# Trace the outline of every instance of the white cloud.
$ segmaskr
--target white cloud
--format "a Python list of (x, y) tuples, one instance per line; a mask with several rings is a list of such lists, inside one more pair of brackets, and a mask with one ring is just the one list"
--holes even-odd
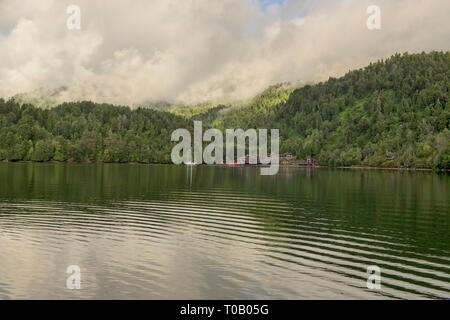
[(340, 75), (349, 70), (398, 52), (410, 51), (450, 50), (450, 28), (447, 21), (450, 10), (450, 2), (439, 0), (380, 0), (376, 3), (381, 7), (382, 30), (369, 32), (366, 27), (366, 8), (372, 2), (357, 0), (286, 1), (283, 6), (271, 6), (263, 10), (257, 1), (251, 0), (114, 0), (107, 1), (77, 0), (81, 10), (82, 29), (69, 31), (66, 27), (66, 8), (72, 1), (40, 0), (0, 0), (0, 94), (5, 97), (43, 87), (67, 86), (69, 90), (63, 92), (60, 99), (75, 100), (82, 99), (123, 104), (134, 104), (155, 100), (170, 100), (190, 103), (211, 100), (219, 101), (248, 98), (272, 84), (287, 81), (317, 81)]

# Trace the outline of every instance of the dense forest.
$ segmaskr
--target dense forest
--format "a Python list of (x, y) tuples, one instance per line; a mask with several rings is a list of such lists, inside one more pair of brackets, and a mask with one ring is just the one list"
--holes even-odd
[(141, 108), (133, 110), (127, 107), (121, 107), (105, 104), (97, 104), (90, 102), (65, 103), (51, 109), (41, 109), (25, 103), (21, 106), (12, 99), (6, 102), (0, 98), (0, 159), (12, 161), (20, 160), (43, 161), (66, 161), (89, 162), (95, 161), (112, 162), (169, 163), (173, 144), (170, 140), (172, 131), (178, 128), (189, 128), (190, 123), (182, 117), (170, 113)]
[(281, 137), (280, 153), (291, 152), (301, 159), (312, 156), (318, 159), (320, 164), (334, 166), (350, 166), (354, 165), (396, 167), (437, 168), (450, 168), (450, 134), (449, 130), (450, 110), (449, 88), (450, 84), (450, 52), (432, 52), (419, 54), (398, 54), (386, 60), (371, 64), (366, 68), (353, 71), (338, 79), (331, 78), (327, 81), (313, 85), (306, 85), (293, 91), (282, 86), (274, 87), (255, 99), (249, 106), (238, 108), (226, 114), (221, 121), (217, 121), (214, 125), (225, 128), (279, 128)]
[(331, 78), (325, 82), (297, 87), (286, 84), (271, 87), (247, 103), (236, 106), (212, 104), (181, 108), (170, 107), (165, 111), (142, 108), (133, 109), (89, 102), (64, 103), (50, 109), (38, 108), (25, 102), (12, 98), (7, 101), (0, 99), (0, 160), (54, 161), (168, 163), (173, 144), (170, 140), (171, 132), (178, 128), (192, 128), (192, 120), (203, 120), (205, 127), (230, 128), (280, 128), (280, 153), (291, 152), (300, 160), (310, 156), (317, 158), (322, 165), (339, 166), (363, 165), (369, 166), (432, 168), (450, 168), (450, 102), (449, 98), (450, 52), (432, 52), (428, 54), (398, 54), (386, 60), (371, 64), (367, 68), (351, 71), (341, 78)]

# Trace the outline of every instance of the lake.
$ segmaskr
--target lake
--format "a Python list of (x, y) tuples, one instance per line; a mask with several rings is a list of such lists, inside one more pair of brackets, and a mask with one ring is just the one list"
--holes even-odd
[[(335, 299), (450, 299), (450, 175), (410, 171), (281, 167), (277, 176), (261, 176), (259, 168), (251, 167), (236, 168), (199, 166), (191, 167), (167, 165), (20, 163), (0, 163), (0, 299)], [(66, 269), (72, 265), (80, 266), (81, 290), (68, 290)], [(379, 266), (381, 273), (381, 290), (371, 290), (366, 287), (368, 266)]]

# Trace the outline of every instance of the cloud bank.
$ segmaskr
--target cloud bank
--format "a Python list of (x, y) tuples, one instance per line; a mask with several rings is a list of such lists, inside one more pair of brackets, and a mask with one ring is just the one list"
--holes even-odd
[[(62, 0), (0, 0), (0, 96), (5, 97), (42, 88), (68, 87), (57, 99), (64, 100), (85, 100), (133, 105), (162, 100), (189, 104), (209, 101), (222, 102), (249, 98), (272, 84), (289, 81), (324, 81), (330, 76), (339, 76), (351, 69), (362, 67), (371, 62), (398, 52), (415, 52), (450, 49), (450, 25), (448, 21), (450, 2), (445, 0), (379, 0), (375, 1), (355, 0), (318, 0), (314, 1), (288, 0), (268, 5), (255, 0), (136, 0), (130, 1)], [(381, 30), (369, 31), (366, 26), (367, 6), (377, 4), (381, 9)], [(69, 16), (65, 10), (71, 3), (81, 7), (81, 30), (68, 30), (66, 23)]]

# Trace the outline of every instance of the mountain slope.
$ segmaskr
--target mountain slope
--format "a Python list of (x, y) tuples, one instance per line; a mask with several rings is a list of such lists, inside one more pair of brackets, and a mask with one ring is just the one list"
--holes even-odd
[(0, 100), (0, 160), (67, 161), (144, 162), (170, 162), (170, 155), (173, 144), (170, 140), (171, 132), (178, 128), (192, 129), (192, 120), (204, 120), (204, 127), (231, 128), (280, 128), (281, 142), (280, 153), (291, 152), (300, 160), (313, 155), (322, 165), (339, 166), (361, 165), (391, 167), (450, 168), (450, 101), (449, 97), (450, 77), (450, 52), (432, 52), (427, 54), (398, 54), (386, 60), (371, 64), (366, 68), (353, 71), (338, 79), (332, 78), (325, 82), (297, 87), (284, 84), (271, 87), (247, 103), (239, 105), (204, 105), (191, 108), (167, 108), (168, 112), (140, 108), (133, 110), (129, 108), (89, 102), (65, 103), (48, 110), (37, 108), (18, 99)]
[(318, 158), (321, 164), (330, 165), (370, 165), (369, 166), (443, 168), (450, 168), (450, 134), (449, 130), (450, 110), (449, 88), (450, 84), (450, 52), (432, 52), (428, 54), (398, 54), (386, 60), (371, 64), (366, 68), (353, 71), (338, 79), (332, 78), (325, 82), (314, 85), (308, 85), (294, 90), (286, 101), (264, 107), (254, 104), (247, 108), (240, 108), (220, 121), (221, 128), (279, 128), (281, 137), (281, 152), (291, 152), (299, 158), (310, 156)]
[(21, 160), (44, 161), (85, 161), (159, 163), (170, 163), (170, 156), (173, 143), (170, 141), (171, 133), (178, 128), (191, 128), (191, 123), (180, 117), (167, 112), (163, 112), (145, 108), (140, 108), (132, 110), (128, 107), (121, 107), (105, 104), (97, 104), (88, 101), (62, 104), (54, 108), (46, 110), (29, 105), (21, 105), (12, 99), (6, 102), (0, 99), (0, 160), (16, 161)]

